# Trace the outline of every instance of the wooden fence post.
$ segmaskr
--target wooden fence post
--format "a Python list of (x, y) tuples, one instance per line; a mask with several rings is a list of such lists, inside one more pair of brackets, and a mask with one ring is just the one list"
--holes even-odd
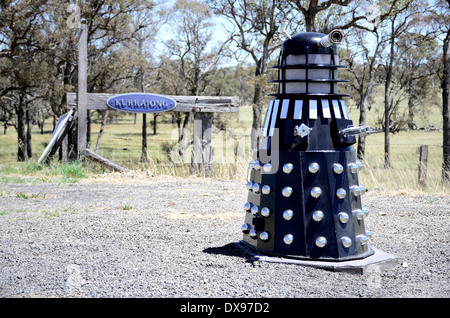
[(428, 151), (428, 145), (421, 145), (419, 149), (420, 154), (419, 157), (419, 172), (418, 181), (421, 186), (426, 186), (427, 184), (427, 171)]
[(203, 176), (210, 177), (212, 174), (212, 157), (213, 153), (211, 144), (211, 140), (212, 118), (213, 117), (212, 113), (202, 113), (196, 112), (194, 116), (193, 143), (193, 147), (190, 170), (190, 175), (199, 173)]
[(78, 66), (78, 85), (77, 100), (78, 134), (77, 142), (78, 150), (78, 157), (83, 155), (86, 149), (86, 129), (87, 107), (87, 35), (88, 31), (85, 23), (81, 23), (79, 39)]

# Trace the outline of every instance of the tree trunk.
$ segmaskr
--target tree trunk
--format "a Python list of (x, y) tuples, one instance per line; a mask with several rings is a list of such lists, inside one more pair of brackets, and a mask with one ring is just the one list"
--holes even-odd
[(385, 168), (389, 168), (391, 167), (390, 156), (390, 120), (389, 116), (390, 110), (389, 95), (389, 91), (390, 83), (386, 81), (385, 88), (385, 101), (384, 128), (384, 164)]
[[(368, 105), (368, 96), (365, 96), (362, 101), (360, 105), (359, 125), (365, 125), (366, 123), (366, 116)], [(365, 155), (365, 142), (366, 136), (364, 135), (359, 135), (358, 140), (357, 151), (357, 155), (358, 159), (364, 159)]]
[(32, 119), (30, 115), (30, 112), (27, 106), (26, 108), (25, 114), (26, 126), (26, 150), (28, 159), (32, 158), (32, 133), (31, 135), (32, 130), (33, 122), (32, 124)]
[(155, 113), (153, 116), (153, 135), (157, 135), (157, 118), (159, 114)]
[(258, 147), (260, 135), (261, 121), (262, 106), (260, 102), (261, 96), (261, 89), (258, 83), (256, 83), (255, 86), (255, 91), (253, 101), (252, 111), (253, 117), (252, 123), (251, 140), (251, 148), (252, 150), (257, 148)]
[(443, 59), (444, 69), (442, 83), (443, 116), (443, 166), (442, 175), (443, 181), (450, 182), (450, 115), (449, 111), (450, 93), (450, 29), (449, 29), (445, 38), (443, 48)]
[(414, 90), (413, 83), (411, 83), (409, 84), (408, 93), (408, 129), (412, 130), (415, 129), (414, 118)]
[(392, 21), (392, 26), (390, 44), (390, 54), (388, 64), (386, 68), (385, 91), (385, 98), (384, 102), (385, 106), (384, 122), (385, 126), (384, 129), (384, 164), (385, 168), (391, 168), (390, 153), (390, 108), (391, 110), (390, 94), (391, 82), (393, 70), (393, 66), (395, 55), (395, 50), (394, 46), (395, 46), (394, 26)]
[(268, 52), (268, 47), (264, 49), (263, 56), (258, 60), (255, 71), (255, 79), (256, 79), (254, 91), (253, 102), (253, 116), (251, 136), (251, 149), (257, 149), (258, 147), (260, 135), (261, 125), (262, 104), (261, 103), (262, 92), (262, 88), (260, 83), (258, 77), (265, 74), (267, 70)]
[(315, 21), (315, 17), (317, 13), (318, 12), (313, 11), (310, 9), (304, 13), (305, 21), (305, 26), (306, 32), (316, 32)]
[(148, 159), (147, 156), (147, 117), (145, 113), (144, 113), (142, 117), (143, 117), (142, 132), (142, 150), (141, 161), (144, 163), (146, 163)]
[(24, 161), (27, 159), (26, 142), (26, 131), (25, 126), (26, 128), (25, 117), (26, 117), (25, 112), (25, 105), (24, 96), (23, 92), (19, 92), (19, 101), (18, 106), (16, 110), (17, 114), (17, 123), (18, 145), (18, 149), (17, 160), (20, 161)]
[(43, 111), (39, 111), (37, 114), (37, 123), (40, 130), (40, 134), (43, 135), (44, 133), (45, 115)]

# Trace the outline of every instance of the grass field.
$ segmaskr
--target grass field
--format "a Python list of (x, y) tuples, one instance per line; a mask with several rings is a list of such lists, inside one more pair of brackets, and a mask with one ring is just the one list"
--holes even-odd
[[(441, 183), (442, 149), (442, 132), (404, 131), (391, 135), (391, 169), (383, 168), (384, 135), (380, 133), (371, 135), (366, 138), (366, 155), (365, 168), (360, 175), (361, 182), (369, 189), (379, 189), (407, 193), (414, 191), (441, 194), (450, 194), (450, 187)], [(176, 124), (172, 123), (170, 115), (166, 113), (158, 117), (158, 134), (153, 136), (151, 124), (148, 128), (148, 156), (150, 160), (145, 164), (140, 162), (142, 142), (141, 134), (142, 126), (142, 116), (138, 115), (136, 124), (134, 124), (134, 115), (122, 113), (117, 123), (108, 124), (102, 136), (99, 154), (132, 170), (141, 170), (157, 175), (166, 175), (189, 176), (190, 148), (186, 151), (185, 164), (175, 164), (170, 155), (170, 149), (175, 146), (177, 138)], [(23, 175), (33, 178), (38, 178), (42, 181), (73, 182), (90, 174), (105, 172), (104, 168), (90, 162), (76, 163), (63, 165), (55, 162), (50, 166), (43, 166), (36, 163), (49, 141), (52, 133), (52, 125), (48, 122), (42, 136), (36, 127), (33, 131), (33, 158), (25, 163), (16, 163), (17, 145), (17, 135), (13, 128), (9, 128), (6, 135), (0, 135), (0, 182), (12, 182), (20, 180)], [(251, 106), (242, 106), (239, 114), (228, 114), (222, 115), (226, 123), (226, 130), (213, 129), (214, 164), (213, 169), (214, 178), (244, 180), (250, 156), (250, 148)], [(429, 145), (428, 174), (428, 185), (424, 188), (418, 184), (419, 145)], [(417, 118), (416, 122), (420, 128), (429, 125), (442, 126), (441, 112), (437, 106), (427, 113), (427, 118)], [(92, 126), (91, 150), (95, 147), (100, 124), (97, 119)], [(358, 112), (350, 106), (350, 111), (354, 124), (358, 122)], [(369, 112), (368, 125), (372, 126), (377, 115)], [(239, 155), (235, 159), (236, 144), (239, 140)], [(188, 127), (192, 129), (192, 122)], [(151, 114), (148, 118), (153, 119)]]

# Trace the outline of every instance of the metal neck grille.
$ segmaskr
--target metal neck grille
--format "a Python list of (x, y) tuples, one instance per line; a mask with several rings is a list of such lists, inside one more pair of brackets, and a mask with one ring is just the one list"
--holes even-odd
[(348, 82), (348, 80), (339, 80), (337, 74), (337, 69), (342, 68), (346, 68), (347, 66), (337, 64), (337, 56), (334, 49), (330, 47), (329, 54), (311, 54), (308, 45), (304, 55), (285, 55), (281, 54), (279, 60), (279, 64), (271, 68), (278, 69), (278, 80), (273, 80), (269, 82), (279, 84), (279, 89), (277, 94), (270, 94), (270, 96), (279, 96), (294, 95), (291, 97), (300, 96), (329, 96), (338, 97), (349, 96), (349, 94), (339, 94), (337, 88), (337, 83), (342, 82)]

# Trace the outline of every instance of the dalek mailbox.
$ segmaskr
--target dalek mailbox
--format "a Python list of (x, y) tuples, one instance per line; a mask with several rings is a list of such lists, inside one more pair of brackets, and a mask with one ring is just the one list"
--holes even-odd
[(354, 126), (350, 118), (344, 97), (349, 95), (338, 93), (338, 83), (346, 80), (338, 80), (338, 69), (346, 67), (339, 64), (337, 44), (343, 39), (343, 32), (336, 30), (328, 34), (307, 32), (297, 34), (284, 41), (279, 57), (278, 65), (274, 67), (278, 72), (278, 79), (270, 82), (278, 83), (278, 91), (269, 102), (263, 125), (262, 138), (258, 149), (254, 153), (247, 172), (248, 199), (244, 205), (245, 220), (242, 226), (243, 238), (241, 242), (252, 249), (271, 255), (310, 260), (341, 261), (365, 258), (375, 253), (368, 243), (371, 233), (364, 225), (364, 219), (369, 211), (362, 205), (361, 196), (367, 189), (359, 183), (358, 172), (364, 167), (356, 157), (354, 146), (357, 135), (370, 133), (370, 128), (363, 126)]

